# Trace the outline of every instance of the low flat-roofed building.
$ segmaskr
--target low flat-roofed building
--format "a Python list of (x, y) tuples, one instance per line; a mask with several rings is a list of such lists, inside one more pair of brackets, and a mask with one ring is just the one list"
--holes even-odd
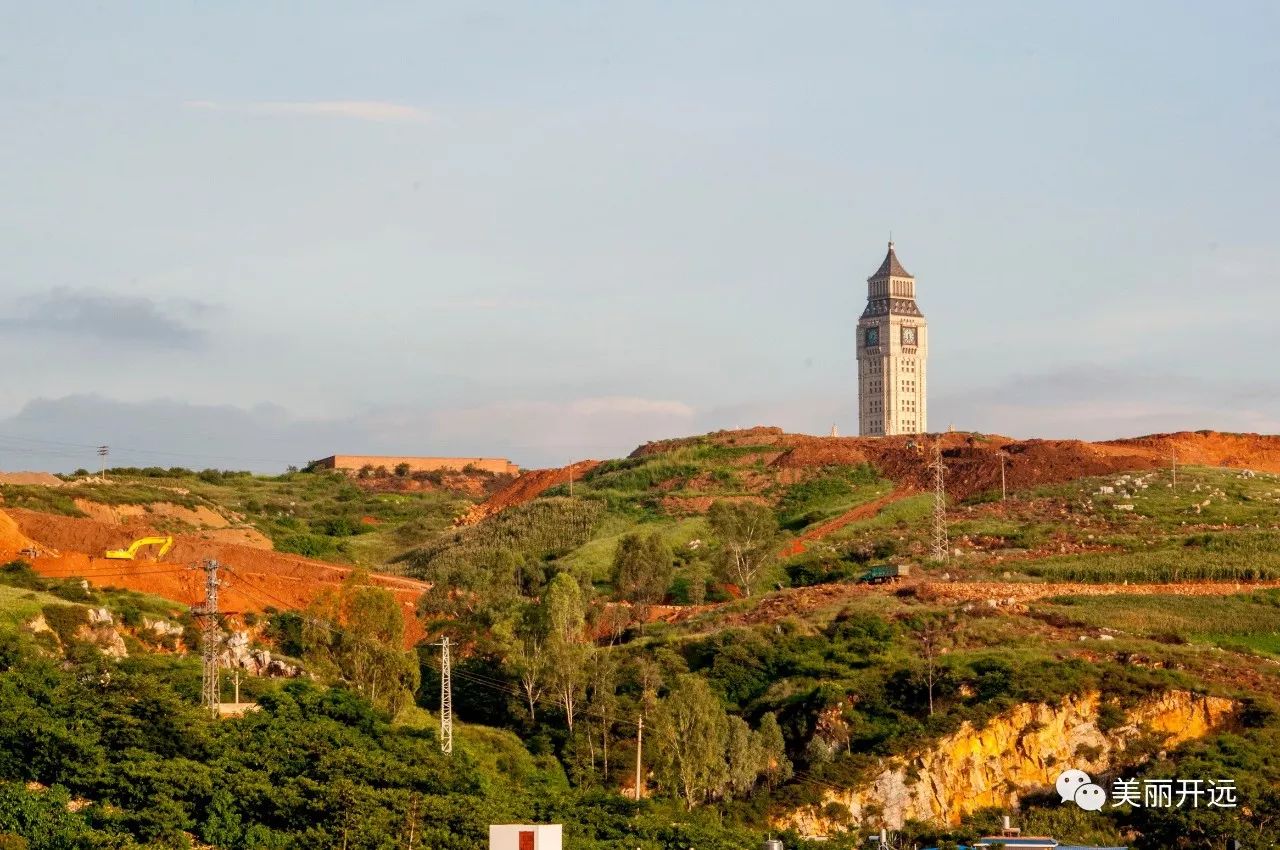
[(462, 471), (468, 467), (495, 474), (518, 475), (521, 469), (506, 458), (474, 457), (385, 456), (336, 454), (313, 462), (312, 467), (354, 473), (365, 467), (376, 469), (380, 467), (393, 471), (402, 464), (408, 464), (409, 473), (443, 471)]
[(558, 824), (550, 825), (490, 825), (490, 850), (563, 850), (562, 826)]

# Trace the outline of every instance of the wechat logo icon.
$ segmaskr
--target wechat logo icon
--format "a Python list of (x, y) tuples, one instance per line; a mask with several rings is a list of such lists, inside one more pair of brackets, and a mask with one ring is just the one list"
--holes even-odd
[(1057, 778), (1055, 786), (1062, 802), (1073, 802), (1082, 809), (1088, 811), (1100, 811), (1108, 799), (1104, 789), (1093, 782), (1088, 774), (1081, 770), (1070, 769), (1065, 771)]

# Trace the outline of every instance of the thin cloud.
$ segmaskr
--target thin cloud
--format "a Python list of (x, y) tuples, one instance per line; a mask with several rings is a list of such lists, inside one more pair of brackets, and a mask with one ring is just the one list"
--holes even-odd
[(7, 310), (0, 314), (0, 330), (11, 333), (70, 336), (79, 339), (95, 339), (140, 346), (170, 349), (192, 349), (202, 347), (206, 337), (204, 330), (191, 323), (215, 308), (186, 298), (163, 302), (141, 296), (125, 296), (109, 293), (55, 287), (43, 293), (21, 297)]
[(1137, 373), (1081, 364), (1049, 372), (1014, 376), (996, 384), (959, 393), (946, 393), (930, 399), (930, 427), (938, 431), (952, 424), (961, 429), (994, 432), (1023, 437), (1105, 439), (1169, 431), (1205, 429), (1273, 433), (1280, 430), (1280, 398), (1271, 387), (1254, 387), (1245, 382), (1213, 380), (1173, 373)]
[(506, 456), (526, 467), (552, 466), (589, 457), (620, 457), (647, 440), (688, 435), (694, 427), (691, 408), (681, 402), (627, 397), (586, 398), (562, 403), (515, 401), (470, 408), (413, 408), (366, 410), (347, 417), (319, 418), (300, 416), (275, 405), (245, 407), (223, 404), (196, 404), (174, 399), (127, 401), (92, 395), (74, 395), (29, 401), (16, 415), (0, 419), (0, 469), (34, 468), (64, 471), (96, 462), (96, 445), (112, 445), (110, 463), (132, 466), (210, 466), (278, 472), (285, 468), (336, 453), (451, 456)]
[(248, 114), (285, 116), (292, 115), (339, 118), (378, 123), (427, 123), (431, 118), (429, 113), (415, 106), (386, 101), (368, 100), (288, 101), (261, 101), (231, 102), (199, 100), (185, 102), (186, 107), (191, 109)]

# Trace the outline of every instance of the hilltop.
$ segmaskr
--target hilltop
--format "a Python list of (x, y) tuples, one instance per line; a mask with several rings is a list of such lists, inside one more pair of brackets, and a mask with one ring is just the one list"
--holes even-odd
[[(29, 559), (39, 572), (157, 594), (185, 606), (200, 598), (187, 563), (213, 555), (231, 568), (226, 607), (245, 612), (302, 610), (365, 569), (407, 617), (406, 641), (447, 633), (460, 645), (453, 703), (464, 720), (517, 733), (536, 757), (554, 758), (574, 789), (629, 790), (636, 713), (655, 727), (645, 783), (662, 805), (712, 807), (742, 842), (784, 828), (791, 847), (810, 834), (856, 846), (859, 830), (887, 825), (916, 840), (961, 839), (989, 827), (994, 811), (1021, 805), (1028, 827), (1081, 840), (1155, 847), (1186, 824), (1123, 811), (1086, 824), (1039, 798), (1062, 760), (1078, 761), (1099, 775), (1155, 774), (1186, 762), (1245, 777), (1257, 813), (1279, 807), (1276, 741), (1280, 731), (1280, 437), (1191, 431), (1095, 443), (951, 433), (938, 438), (946, 474), (948, 558), (930, 559), (934, 503), (932, 438), (818, 438), (758, 427), (645, 444), (624, 458), (585, 461), (474, 487), (354, 479), (318, 470), (271, 477), (175, 470), (110, 472), (107, 480), (0, 484), (0, 557)], [(681, 790), (662, 718), (682, 701), (703, 706), (711, 734), (746, 742), (734, 779), (710, 777), (705, 787)], [(152, 532), (173, 533), (178, 544), (163, 560), (105, 561), (102, 552)], [(422, 641), (420, 710), (436, 709), (436, 655)], [(910, 573), (898, 583), (874, 586), (859, 579), (878, 567)], [(735, 550), (756, 560), (758, 570), (731, 570)], [(566, 616), (580, 625), (554, 635), (548, 624)]]

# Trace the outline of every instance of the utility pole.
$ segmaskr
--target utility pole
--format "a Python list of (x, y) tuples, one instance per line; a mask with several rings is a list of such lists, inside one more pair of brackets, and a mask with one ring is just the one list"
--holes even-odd
[(945, 469), (942, 458), (941, 440), (940, 437), (935, 441), (933, 466), (934, 470), (935, 498), (931, 550), (931, 557), (936, 561), (944, 561), (948, 559), (949, 547), (946, 519)]
[(573, 464), (568, 465), (568, 494), (571, 499), (573, 495), (574, 473)]
[(1177, 462), (1176, 447), (1172, 451), (1172, 488), (1176, 493), (1177, 487)]
[(440, 733), (440, 744), (442, 753), (451, 755), (453, 742), (453, 732), (450, 642), (450, 641), (446, 635), (438, 645), (442, 647), (441, 682)]
[(221, 635), (218, 619), (218, 590), (222, 583), (217, 576), (220, 564), (215, 560), (209, 559), (200, 567), (206, 574), (204, 603), (193, 607), (192, 612), (202, 625), (202, 704), (216, 717), (219, 712), (220, 696), (218, 663)]
[(236, 667), (234, 671), (234, 703), (238, 706), (240, 703), (240, 668)]
[(1000, 456), (1001, 466), (1001, 479), (1002, 501), (1005, 501), (1007, 497), (1006, 476), (1006, 455), (1002, 449)]
[(105, 467), (106, 459), (109, 454), (109, 446), (104, 444), (99, 446), (97, 449), (97, 454), (100, 459), (100, 478), (105, 482)]
[(644, 726), (642, 714), (638, 716), (637, 729), (637, 744), (636, 757), (635, 780), (635, 798), (638, 802), (643, 797), (642, 788), (642, 754), (643, 732)]

